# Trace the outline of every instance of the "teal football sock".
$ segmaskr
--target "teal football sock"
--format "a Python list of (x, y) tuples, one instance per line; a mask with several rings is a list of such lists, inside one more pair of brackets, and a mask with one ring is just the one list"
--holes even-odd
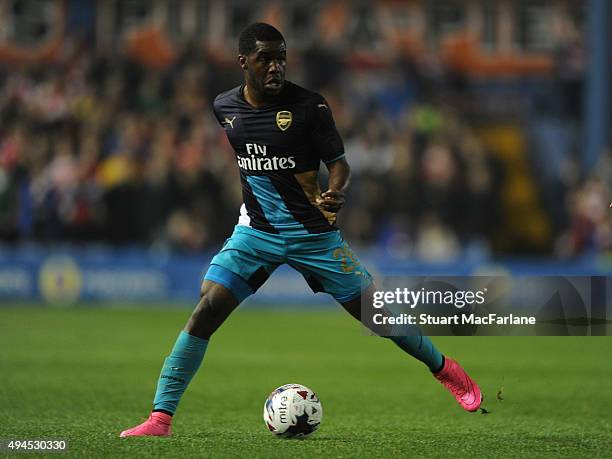
[(170, 355), (165, 360), (159, 379), (157, 389), (154, 400), (154, 411), (161, 411), (173, 415), (177, 408), (179, 401), (192, 378), (198, 369), (202, 361), (208, 345), (208, 341), (181, 331), (174, 346)]
[(434, 345), (428, 337), (419, 333), (417, 335), (403, 336), (393, 336), (389, 337), (396, 345), (409, 354), (427, 365), (432, 372), (437, 372), (442, 369), (444, 362), (444, 357)]

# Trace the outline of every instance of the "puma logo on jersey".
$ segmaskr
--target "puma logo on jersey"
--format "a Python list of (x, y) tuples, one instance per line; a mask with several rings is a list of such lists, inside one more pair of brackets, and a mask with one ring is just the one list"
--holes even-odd
[(236, 116), (234, 116), (231, 120), (227, 117), (226, 116), (224, 120), (226, 124), (228, 124), (233, 130), (233, 123), (236, 118)]

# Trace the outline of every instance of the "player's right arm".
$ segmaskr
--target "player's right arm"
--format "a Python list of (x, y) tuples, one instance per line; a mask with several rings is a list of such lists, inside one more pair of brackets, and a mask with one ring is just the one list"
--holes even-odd
[(221, 127), (224, 127), (223, 118), (221, 114), (220, 107), (220, 99), (221, 95), (218, 95), (214, 100), (212, 106), (212, 108), (213, 114), (218, 123)]

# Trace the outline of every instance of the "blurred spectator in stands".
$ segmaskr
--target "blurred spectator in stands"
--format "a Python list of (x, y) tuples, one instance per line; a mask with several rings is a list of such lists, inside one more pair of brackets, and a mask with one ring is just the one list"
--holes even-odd
[(570, 217), (569, 227), (559, 238), (557, 242), (557, 253), (563, 257), (571, 257), (578, 256), (584, 253), (612, 252), (612, 212), (609, 207), (612, 197), (612, 150), (608, 147), (602, 155), (599, 162), (592, 175), (576, 185), (570, 192), (566, 203)]

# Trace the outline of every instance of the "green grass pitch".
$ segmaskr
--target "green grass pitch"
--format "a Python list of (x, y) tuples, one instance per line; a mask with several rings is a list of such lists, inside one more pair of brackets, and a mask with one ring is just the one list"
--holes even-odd
[[(443, 352), (458, 359), (478, 381), (485, 392), (488, 415), (464, 413), (421, 363), (407, 356), (386, 340), (362, 334), (361, 326), (341, 311), (238, 310), (212, 339), (204, 363), (184, 397), (175, 420), (173, 438), (118, 438), (118, 432), (143, 420), (148, 413), (161, 364), (190, 312), (184, 309), (130, 309), (96, 308), (52, 309), (0, 307), (0, 439), (67, 438), (71, 457), (283, 457), (522, 456), (579, 457), (612, 455), (612, 337), (443, 337), (434, 339)], [(289, 381), (305, 384), (318, 393), (325, 411), (321, 428), (310, 438), (302, 441), (277, 439), (265, 429), (262, 418), (263, 403), (270, 390)], [(503, 385), (502, 401), (495, 398)]]

